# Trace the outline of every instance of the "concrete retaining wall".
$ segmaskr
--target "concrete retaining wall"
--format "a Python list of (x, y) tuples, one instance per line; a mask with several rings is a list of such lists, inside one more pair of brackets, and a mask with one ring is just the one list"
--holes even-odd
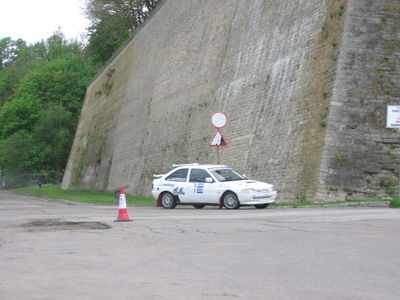
[[(386, 146), (395, 151), (394, 144), (386, 144), (383, 139), (397, 140), (398, 134), (384, 129), (385, 104), (399, 102), (398, 76), (399, 72), (399, 48), (395, 41), (387, 47), (384, 43), (398, 39), (398, 1), (338, 0), (277, 1), (273, 0), (167, 0), (157, 13), (89, 86), (62, 187), (106, 189), (129, 184), (128, 193), (150, 195), (152, 174), (169, 171), (173, 163), (217, 163), (216, 148), (207, 146), (215, 132), (209, 121), (213, 111), (224, 111), (228, 117), (228, 125), (221, 131), (229, 145), (220, 151), (220, 162), (234, 167), (249, 177), (273, 183), (279, 191), (279, 201), (324, 200), (330, 198), (342, 199), (349, 197), (390, 196), (392, 182), (382, 184), (381, 178), (397, 178), (393, 166), (399, 157), (386, 154)], [(367, 96), (365, 88), (382, 81), (382, 89), (376, 89)], [(371, 158), (375, 165), (369, 171)]]

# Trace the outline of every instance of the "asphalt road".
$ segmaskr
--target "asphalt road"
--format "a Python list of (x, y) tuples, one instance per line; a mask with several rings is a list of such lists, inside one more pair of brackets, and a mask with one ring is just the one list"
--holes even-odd
[(0, 190), (0, 299), (229, 299), (396, 299), (400, 299), (399, 285), (400, 273), (400, 210), (387, 208), (352, 208), (244, 209), (235, 211), (213, 208), (198, 210), (189, 207), (170, 210), (159, 208), (147, 208), (127, 207), (132, 223), (113, 223), (118, 213), (118, 207), (104, 207), (49, 201)]

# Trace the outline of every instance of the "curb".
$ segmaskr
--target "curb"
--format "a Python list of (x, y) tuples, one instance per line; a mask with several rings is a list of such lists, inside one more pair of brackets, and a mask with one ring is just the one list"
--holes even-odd
[(311, 205), (297, 206), (289, 206), (291, 205), (285, 206), (281, 206), (269, 207), (269, 209), (274, 209), (295, 208), (311, 208), (315, 207), (320, 208), (325, 208), (334, 207), (338, 208), (343, 207), (341, 208), (348, 207), (389, 207), (390, 201), (388, 200), (389, 201), (361, 202), (342, 203), (332, 204), (322, 204), (324, 203)]

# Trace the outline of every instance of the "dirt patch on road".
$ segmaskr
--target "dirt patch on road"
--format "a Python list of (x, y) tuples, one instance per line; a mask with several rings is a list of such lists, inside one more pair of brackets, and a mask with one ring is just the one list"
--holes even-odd
[(44, 231), (67, 230), (89, 230), (104, 229), (108, 229), (112, 227), (104, 223), (98, 222), (83, 222), (63, 221), (59, 219), (44, 219), (42, 220), (36, 220), (26, 223), (21, 226), (28, 231)]

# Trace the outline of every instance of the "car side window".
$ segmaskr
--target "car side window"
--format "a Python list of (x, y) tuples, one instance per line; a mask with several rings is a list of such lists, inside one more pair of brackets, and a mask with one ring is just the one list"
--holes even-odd
[(189, 169), (179, 169), (170, 175), (165, 179), (168, 181), (172, 181), (185, 182), (187, 178), (188, 170)]
[(192, 182), (198, 182), (205, 183), (207, 177), (211, 177), (211, 175), (206, 171), (202, 169), (192, 169), (190, 173), (189, 181)]

